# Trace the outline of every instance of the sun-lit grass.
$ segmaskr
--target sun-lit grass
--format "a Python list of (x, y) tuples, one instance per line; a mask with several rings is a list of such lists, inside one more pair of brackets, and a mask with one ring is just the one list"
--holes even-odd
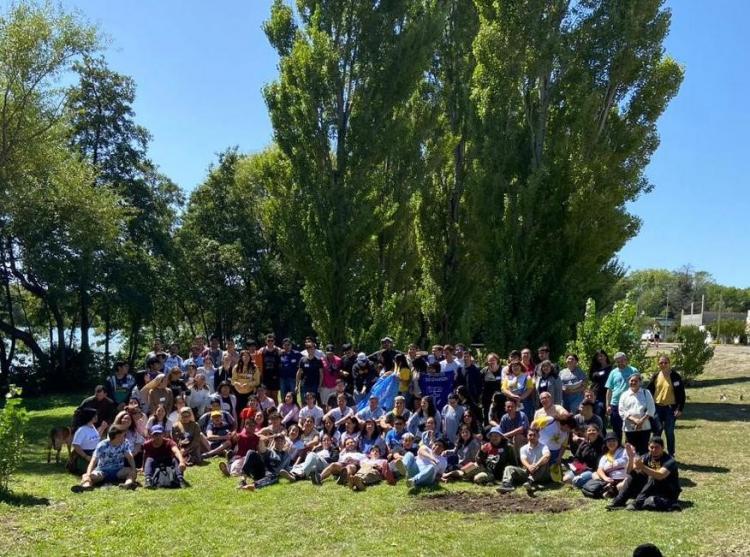
[[(471, 513), (424, 510), (417, 500), (427, 494), (409, 495), (405, 485), (375, 487), (356, 494), (329, 482), (318, 489), (305, 481), (290, 486), (285, 482), (254, 493), (236, 492), (236, 481), (220, 477), (216, 464), (188, 470), (189, 490), (126, 492), (109, 488), (74, 496), (68, 489), (75, 481), (60, 465), (46, 464), (46, 435), (51, 426), (67, 424), (75, 398), (27, 401), (31, 412), (25, 468), (12, 482), (14, 498), (0, 503), (0, 554), (19, 555), (363, 555), (515, 555), (519, 556), (580, 555), (614, 556), (631, 554), (634, 546), (651, 540), (667, 555), (750, 555), (750, 513), (746, 499), (750, 489), (750, 454), (745, 445), (750, 407), (738, 397), (750, 392), (750, 349), (720, 347), (705, 377), (689, 392), (688, 408), (677, 432), (678, 454), (684, 486), (683, 498), (687, 507), (682, 513), (654, 514), (604, 511), (604, 501), (587, 502), (578, 509), (559, 514), (485, 514), (480, 507)], [(559, 488), (541, 496), (581, 498), (580, 494)], [(487, 490), (463, 484), (436, 488), (440, 490)]]

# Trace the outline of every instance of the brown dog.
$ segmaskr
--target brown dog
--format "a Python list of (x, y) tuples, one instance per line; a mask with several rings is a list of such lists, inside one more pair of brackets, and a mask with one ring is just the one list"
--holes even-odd
[(72, 440), (72, 431), (70, 427), (64, 426), (52, 428), (49, 434), (48, 452), (47, 463), (51, 462), (52, 449), (56, 451), (56, 463), (60, 463), (60, 454), (64, 443), (67, 448), (68, 458), (70, 457)]

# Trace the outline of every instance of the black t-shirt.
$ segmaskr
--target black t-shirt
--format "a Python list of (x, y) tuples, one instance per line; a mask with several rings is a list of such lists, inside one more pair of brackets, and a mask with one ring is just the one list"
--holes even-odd
[(302, 381), (303, 385), (315, 385), (317, 391), (317, 386), (320, 382), (322, 367), (322, 361), (314, 357), (303, 357), (300, 361), (299, 366), (302, 371)]
[(262, 348), (263, 372), (263, 378), (264, 382), (269, 382), (269, 380), (277, 381), (279, 377), (281, 366), (280, 350), (276, 348), (270, 350), (266, 347)]
[(377, 372), (373, 364), (369, 360), (362, 363), (358, 362), (354, 364), (352, 371), (354, 378), (355, 387), (357, 391), (361, 391), (363, 386), (368, 390), (371, 388), (378, 378)]
[(397, 354), (400, 354), (395, 350), (391, 349), (389, 350), (383, 349), (377, 352), (376, 352), (368, 357), (370, 360), (381, 364), (386, 371), (394, 369), (394, 361)]
[(591, 370), (589, 374), (589, 378), (592, 384), (592, 388), (595, 393), (597, 401), (606, 402), (606, 389), (605, 385), (613, 367), (610, 365), (598, 370)]
[(663, 453), (661, 457), (658, 461), (651, 458), (650, 454), (647, 454), (642, 457), (642, 460), (645, 465), (653, 470), (658, 470), (663, 467), (670, 471), (669, 475), (665, 478), (661, 480), (654, 479), (654, 485), (666, 496), (676, 499), (681, 491), (679, 480), (678, 470), (676, 461), (666, 453)]

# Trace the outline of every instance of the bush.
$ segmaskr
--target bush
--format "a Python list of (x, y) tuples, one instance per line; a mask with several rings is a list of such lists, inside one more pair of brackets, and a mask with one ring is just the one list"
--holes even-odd
[(580, 359), (582, 368), (587, 369), (596, 351), (602, 349), (606, 351), (611, 359), (614, 353), (621, 351), (628, 355), (631, 365), (641, 370), (645, 371), (650, 368), (651, 364), (646, 356), (646, 349), (641, 342), (640, 335), (642, 328), (641, 320), (637, 314), (635, 305), (628, 297), (615, 303), (611, 311), (600, 316), (596, 315), (596, 304), (592, 298), (587, 301), (584, 320), (576, 325), (576, 340), (569, 342), (566, 348), (568, 352), (576, 353)]
[(714, 354), (714, 348), (706, 343), (706, 333), (701, 331), (698, 327), (692, 326), (688, 326), (679, 328), (677, 333), (677, 337), (680, 344), (672, 353), (672, 363), (675, 369), (679, 370), (682, 373), (684, 381), (689, 382), (702, 374), (706, 364), (710, 361)]
[(712, 323), (707, 327), (711, 334), (717, 342), (733, 343), (735, 338), (739, 337), (741, 343), (747, 343), (746, 322), (741, 320), (724, 320), (719, 323), (718, 321)]
[(25, 410), (21, 405), (20, 395), (22, 390), (14, 385), (10, 385), (9, 391), (6, 395), (6, 403), (4, 408), (0, 410), (0, 493), (7, 493), (9, 489), (9, 481), (11, 476), (18, 468), (21, 461), (24, 444), (24, 429), (28, 419)]

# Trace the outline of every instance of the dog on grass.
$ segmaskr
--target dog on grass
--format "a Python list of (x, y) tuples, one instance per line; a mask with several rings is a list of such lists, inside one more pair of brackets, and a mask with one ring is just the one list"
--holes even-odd
[(68, 457), (70, 459), (72, 439), (72, 432), (71, 427), (63, 426), (61, 427), (55, 427), (51, 429), (49, 435), (48, 449), (47, 464), (51, 463), (51, 457), (53, 449), (56, 453), (55, 462), (59, 464), (60, 462), (60, 453), (64, 444), (67, 448)]

